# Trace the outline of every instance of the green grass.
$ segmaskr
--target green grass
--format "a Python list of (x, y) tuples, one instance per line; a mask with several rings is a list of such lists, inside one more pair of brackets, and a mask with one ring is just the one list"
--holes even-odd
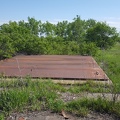
[(116, 89), (116, 91), (120, 92), (120, 86), (119, 88), (120, 84), (120, 43), (117, 43), (115, 46), (108, 50), (103, 50), (99, 52), (98, 56), (95, 57), (95, 58), (101, 67), (112, 81)]
[(0, 87), (4, 89), (7, 89), (5, 88), (10, 89), (19, 88), (24, 87), (31, 86), (40, 82), (42, 86), (42, 82), (43, 83), (45, 84), (46, 82), (45, 88), (46, 87), (51, 87), (49, 89), (57, 91), (59, 91), (63, 92), (67, 90), (62, 86), (59, 84), (54, 84), (51, 80), (37, 79), (33, 79), (32, 81), (31, 77), (27, 76), (26, 77), (22, 79), (16, 78), (9, 78), (11, 79), (7, 78), (3, 77), (4, 78), (0, 78)]
[(107, 84), (93, 83), (95, 82), (89, 81), (83, 84), (78, 84), (72, 85), (67, 89), (69, 92), (77, 94), (78, 93), (84, 92), (97, 93), (103, 93), (101, 92), (107, 93), (111, 92), (111, 90), (112, 86)]
[(0, 112), (0, 120), (4, 120), (5, 118), (4, 114), (1, 114)]
[[(15, 80), (11, 82), (11, 81), (4, 83), (4, 88), (6, 85), (6, 89), (0, 91), (0, 110), (6, 115), (10, 114), (11, 112), (18, 111), (22, 111), (26, 110), (30, 111), (41, 110), (49, 110), (49, 109), (53, 111), (53, 112), (57, 112), (62, 110), (64, 106), (63, 101), (59, 99), (58, 100), (59, 96), (57, 93), (57, 91), (63, 91), (62, 86), (58, 85), (55, 84), (50, 81), (44, 81), (44, 82), (39, 80), (31, 81), (31, 79), (22, 81), (18, 81), (18, 84)], [(15, 84), (9, 84), (13, 82)], [(19, 85), (19, 82), (21, 86), (17, 86)]]
[[(75, 94), (83, 92), (90, 92), (99, 93), (103, 92), (107, 93), (111, 92), (111, 87), (112, 89), (114, 88), (110, 85), (106, 84), (95, 83), (91, 81), (89, 81), (83, 84), (76, 84), (70, 85), (67, 89), (66, 85), (57, 84), (53, 84), (53, 82), (49, 82), (45, 81), (47, 82), (47, 86), (49, 86), (50, 88), (48, 89), (50, 89), (57, 92), (57, 91), (60, 92), (65, 92), (69, 91), (71, 93), (75, 93)], [(11, 88), (13, 89), (17, 87), (18, 88), (25, 87), (29, 85), (29, 83), (31, 84), (30, 80), (31, 82), (31, 78), (27, 77), (26, 77), (24, 81), (22, 81), (19, 79), (14, 79), (6, 80), (6, 78), (5, 78), (1, 80), (0, 81), (0, 87), (4, 89), (11, 89)], [(33, 81), (44, 81), (46, 80), (39, 79), (37, 80), (32, 80)], [(52, 87), (50, 87), (51, 85)]]
[(109, 101), (105, 99), (103, 99), (99, 97), (98, 99), (89, 99), (85, 98), (77, 100), (72, 101), (67, 103), (66, 106), (66, 110), (72, 113), (73, 114), (80, 116), (86, 116), (91, 110), (96, 112), (103, 113), (114, 114), (114, 115), (119, 117), (120, 119), (120, 102), (116, 102), (114, 103), (113, 101)]

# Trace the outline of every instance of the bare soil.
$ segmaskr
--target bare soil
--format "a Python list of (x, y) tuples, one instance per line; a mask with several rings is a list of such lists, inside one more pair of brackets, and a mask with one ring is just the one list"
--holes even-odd
[[(50, 111), (35, 111), (37, 112), (21, 113), (16, 113), (10, 114), (12, 115), (8, 117), (7, 120), (65, 120), (65, 119), (62, 115), (61, 113), (53, 113)], [(99, 93), (82, 93), (78, 95), (79, 94), (74, 94), (67, 92), (69, 93), (57, 93), (60, 94), (61, 98), (64, 102), (68, 102), (72, 100), (79, 99), (84, 97), (93, 98), (97, 98), (99, 96), (106, 98), (110, 100), (114, 99), (113, 98), (113, 95), (112, 94), (104, 93), (105, 94), (101, 93), (103, 94)], [(113, 115), (106, 114), (102, 114), (91, 111), (86, 117), (80, 117), (79, 115), (79, 117), (75, 115), (68, 113), (65, 112), (65, 114), (68, 118), (68, 120), (120, 120), (120, 118), (118, 118)], [(120, 100), (120, 96), (118, 95), (117, 94), (116, 100)]]
[[(49, 111), (42, 111), (40, 112), (33, 112), (24, 114), (20, 113), (19, 114), (17, 113), (11, 114), (11, 119), (9, 119), (10, 117), (7, 118), (7, 120), (65, 120), (65, 118), (59, 113), (53, 113)], [(92, 112), (90, 113), (89, 113), (87, 117), (78, 117), (69, 113), (66, 113), (67, 117), (68, 115), (68, 120), (120, 120), (119, 118), (117, 118), (114, 116), (106, 114), (103, 114)]]

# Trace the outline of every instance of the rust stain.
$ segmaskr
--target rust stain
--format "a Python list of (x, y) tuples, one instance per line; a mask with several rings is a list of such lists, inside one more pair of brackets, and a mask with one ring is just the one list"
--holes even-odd
[(94, 59), (90, 56), (78, 56), (60, 55), (34, 55), (26, 56), (22, 55), (20, 56), (16, 56), (10, 59), (4, 60), (5, 61), (0, 61), (0, 73), (3, 74), (8, 77), (24, 77), (27, 75), (29, 75), (34, 78), (43, 78), (60, 79), (69, 79), (84, 80), (107, 80), (109, 79), (102, 69), (100, 68)]

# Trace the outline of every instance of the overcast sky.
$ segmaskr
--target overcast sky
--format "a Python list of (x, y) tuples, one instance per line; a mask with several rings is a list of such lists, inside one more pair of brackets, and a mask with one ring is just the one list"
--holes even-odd
[(96, 20), (99, 21), (105, 21), (111, 26), (116, 27), (119, 32), (120, 30), (120, 0), (0, 0), (0, 24), (2, 24), (11, 20), (14, 21), (24, 20), (26, 21), (28, 16), (31, 17), (33, 17), (38, 20), (47, 21), (54, 23), (65, 20), (72, 21), (72, 19), (78, 15), (80, 16), (82, 20), (84, 19), (86, 20), (91, 18)]

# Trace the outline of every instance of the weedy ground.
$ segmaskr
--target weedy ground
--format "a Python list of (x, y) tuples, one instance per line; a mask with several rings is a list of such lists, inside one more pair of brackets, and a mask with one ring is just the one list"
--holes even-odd
[(68, 92), (73, 94), (73, 93), (77, 95), (84, 92), (97, 92), (97, 93), (102, 91), (106, 92), (106, 93), (110, 91), (112, 86), (108, 86), (107, 90), (101, 85), (99, 89), (96, 86), (96, 84), (92, 84), (92, 82), (89, 82), (82, 85), (72, 85), (68, 87), (58, 84), (54, 83), (50, 80), (46, 81), (36, 80), (34, 81), (27, 77), (28, 78), (24, 78), (24, 80), (14, 79), (9, 81), (1, 80), (0, 82), (1, 82), (0, 86), (2, 90), (0, 92), (0, 120), (4, 120), (4, 118), (12, 113), (16, 112), (41, 111), (49, 110), (53, 112), (59, 112), (63, 110), (78, 116), (86, 116), (90, 112), (88, 111), (93, 111), (103, 113), (113, 114), (117, 116), (118, 117), (120, 117), (120, 101), (115, 100), (111, 101), (108, 100), (102, 97), (94, 98), (88, 98), (84, 97), (79, 99), (80, 98), (73, 100), (73, 99), (67, 102), (63, 102), (65, 101), (61, 98), (62, 93), (64, 93)]
[(114, 86), (116, 87), (114, 87), (119, 93), (120, 89), (120, 43), (117, 43), (115, 46), (108, 50), (100, 50), (99, 53), (95, 58), (97, 62), (98, 62), (101, 67), (109, 77), (112, 81)]
[[(55, 84), (50, 80), (45, 81), (40, 79), (36, 80), (32, 80), (28, 75), (26, 78), (20, 79), (16, 79), (6, 80), (6, 78), (2, 76), (0, 78), (0, 120), (3, 120), (12, 113), (17, 112), (38, 111), (42, 111), (49, 110), (53, 112), (59, 112), (63, 110), (78, 116), (87, 116), (87, 114), (91, 111), (102, 113), (105, 113), (112, 114), (120, 118), (120, 101), (116, 99), (120, 93), (120, 45), (119, 43), (116, 45), (111, 49), (107, 51), (100, 51), (98, 56), (96, 58), (97, 61), (113, 82), (113, 85), (97, 84), (90, 81), (81, 85), (82, 84), (68, 85)], [(64, 93), (76, 94), (76, 96), (82, 93), (87, 93), (100, 93), (104, 94), (109, 93), (113, 94), (113, 99), (109, 100), (104, 97), (91, 98), (85, 97), (70, 100), (68, 102), (63, 100), (61, 96)]]

